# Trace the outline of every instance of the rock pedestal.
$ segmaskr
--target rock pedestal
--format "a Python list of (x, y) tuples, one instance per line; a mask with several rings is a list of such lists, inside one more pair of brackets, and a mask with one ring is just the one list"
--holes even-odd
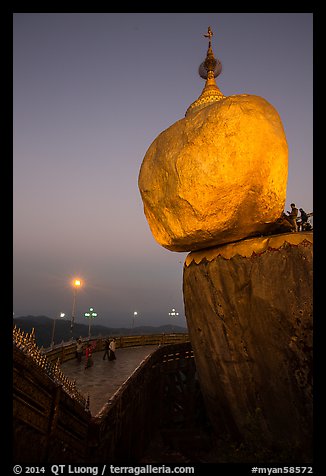
[(183, 286), (185, 311), (199, 379), (210, 420), (218, 436), (246, 439), (274, 448), (296, 448), (309, 454), (312, 435), (312, 334), (313, 234), (309, 232), (283, 234), (245, 240), (235, 243), (190, 253), (185, 260)]

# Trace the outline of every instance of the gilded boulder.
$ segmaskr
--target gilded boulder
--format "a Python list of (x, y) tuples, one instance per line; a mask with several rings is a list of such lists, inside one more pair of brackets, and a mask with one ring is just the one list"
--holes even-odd
[(141, 166), (138, 181), (146, 218), (153, 235), (159, 244), (172, 251), (191, 251), (236, 241), (248, 237), (266, 233), (281, 215), (285, 205), (288, 168), (288, 148), (283, 126), (279, 115), (275, 108), (262, 97), (243, 94), (221, 98), (217, 101), (195, 110), (163, 131), (153, 142), (146, 153)]

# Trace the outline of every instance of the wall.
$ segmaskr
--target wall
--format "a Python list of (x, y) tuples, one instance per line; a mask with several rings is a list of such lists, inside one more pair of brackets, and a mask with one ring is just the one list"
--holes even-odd
[[(56, 464), (93, 462), (95, 464), (102, 462), (135, 461), (140, 457), (159, 425), (162, 407), (163, 375), (176, 371), (181, 366), (190, 369), (193, 376), (195, 367), (190, 342), (160, 346), (154, 354), (148, 356), (95, 418), (91, 416), (76, 389), (62, 376), (58, 366), (44, 361), (40, 356), (33, 343), (33, 338), (25, 338), (25, 345), (14, 346), (13, 363), (14, 381), (13, 389), (14, 463), (26, 464), (49, 463)], [(73, 358), (75, 343), (70, 343), (59, 349), (53, 349), (50, 354), (57, 363), (57, 350), (65, 358)], [(144, 342), (157, 343), (159, 339), (170, 340), (167, 336), (162, 337), (138, 336), (138, 343)], [(130, 344), (131, 340), (123, 337), (117, 344), (121, 346)], [(187, 339), (186, 335), (179, 335), (178, 340)]]

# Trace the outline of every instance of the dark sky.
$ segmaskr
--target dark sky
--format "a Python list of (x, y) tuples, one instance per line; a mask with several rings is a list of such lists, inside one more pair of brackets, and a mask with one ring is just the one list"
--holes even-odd
[(285, 209), (289, 210), (292, 201), (309, 212), (313, 210), (313, 13), (14, 13), (13, 20), (13, 112), (14, 296), (13, 311), (15, 316), (30, 314), (56, 317), (61, 312), (71, 315), (73, 300), (72, 279), (79, 276), (84, 284), (77, 294), (77, 321), (84, 322), (83, 314), (92, 305), (98, 313), (97, 323), (112, 326), (131, 326), (133, 311), (138, 311), (137, 324), (156, 325), (171, 323), (170, 311), (173, 307), (180, 313), (173, 323), (185, 325), (182, 291), (182, 270), (186, 253), (169, 252), (155, 242), (145, 218), (138, 186), (138, 174), (145, 153), (158, 134), (183, 117), (187, 108), (201, 93), (205, 82), (198, 76), (198, 66), (206, 56), (207, 40), (202, 36), (210, 25), (214, 33), (212, 46), (224, 69), (216, 81), (224, 95), (251, 94), (262, 96), (276, 108), (282, 119), (289, 146), (289, 174)]

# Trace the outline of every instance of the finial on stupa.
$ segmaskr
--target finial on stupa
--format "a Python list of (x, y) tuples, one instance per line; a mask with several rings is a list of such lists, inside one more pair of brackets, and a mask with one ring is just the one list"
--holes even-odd
[(220, 74), (222, 70), (222, 66), (220, 61), (214, 57), (214, 54), (212, 48), (212, 41), (213, 31), (209, 25), (207, 33), (202, 36), (208, 38), (209, 42), (208, 48), (205, 60), (200, 64), (198, 72), (201, 77), (206, 80), (204, 88), (201, 94), (197, 100), (189, 106), (186, 112), (186, 116), (191, 112), (195, 112), (211, 103), (218, 101), (225, 97), (216, 85), (215, 78)]
[(213, 35), (213, 31), (212, 31), (210, 26), (209, 25), (207, 34), (202, 35), (207, 38), (209, 38), (209, 48), (211, 48), (211, 39)]

